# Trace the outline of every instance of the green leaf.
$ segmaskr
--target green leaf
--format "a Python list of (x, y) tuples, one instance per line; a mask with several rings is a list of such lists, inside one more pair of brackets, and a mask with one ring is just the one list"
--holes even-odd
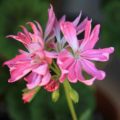
[(79, 120), (90, 120), (91, 118), (91, 111), (92, 113), (91, 109), (88, 109), (80, 115)]

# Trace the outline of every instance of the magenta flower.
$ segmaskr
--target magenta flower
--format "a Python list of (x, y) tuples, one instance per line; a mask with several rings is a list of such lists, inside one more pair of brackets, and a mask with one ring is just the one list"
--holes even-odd
[[(113, 54), (114, 48), (112, 47), (101, 49), (94, 49), (94, 47), (99, 38), (99, 33), (100, 25), (96, 25), (92, 31), (91, 33), (91, 21), (88, 21), (85, 28), (85, 35), (83, 40), (78, 40), (77, 37), (77, 31), (73, 23), (69, 22), (61, 22), (61, 24), (60, 26), (66, 41), (70, 45), (67, 48), (62, 50), (58, 56), (57, 62), (59, 67), (60, 67), (61, 73), (60, 82), (63, 82), (67, 77), (70, 82), (75, 83), (79, 80), (81, 82), (87, 85), (92, 85), (95, 80), (95, 79), (102, 80), (105, 78), (105, 72), (96, 68), (94, 63), (90, 61), (100, 61), (105, 62), (103, 61), (108, 61), (109, 57), (109, 56), (112, 52)], [(93, 78), (86, 80), (82, 72), (84, 71)]]
[(33, 31), (33, 33), (27, 31), (27, 29), (23, 26), (22, 25), (23, 32), (17, 32), (19, 33), (15, 36), (16, 35), (10, 35), (7, 37), (11, 37), (19, 41), (25, 46), (28, 51), (26, 52), (22, 50), (19, 50), (20, 54), (21, 55), (18, 55), (14, 58), (4, 63), (4, 65), (7, 65), (10, 69), (11, 78), (7, 81), (12, 82), (13, 82), (17, 81), (23, 77), (24, 77), (24, 80), (27, 81), (27, 85), (28, 89), (31, 89), (37, 86), (43, 86), (49, 83), (51, 76), (49, 69), (49, 64), (53, 63), (52, 62), (52, 58), (55, 58), (57, 53), (45, 50), (45, 41), (50, 39), (53, 38), (54, 34), (53, 33), (53, 28), (52, 30), (55, 21), (55, 17), (52, 6), (51, 7), (48, 12), (49, 17), (45, 32), (43, 37), (43, 32), (41, 27), (38, 22), (36, 22), (36, 26), (34, 23), (30, 22), (28, 23), (31, 27)]

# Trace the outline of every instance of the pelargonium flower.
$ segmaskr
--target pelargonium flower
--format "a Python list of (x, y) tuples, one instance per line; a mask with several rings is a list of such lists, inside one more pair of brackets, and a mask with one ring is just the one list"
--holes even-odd
[(53, 33), (53, 27), (55, 19), (55, 17), (52, 6), (51, 7), (48, 12), (49, 17), (45, 32), (43, 37), (43, 32), (41, 27), (37, 21), (36, 24), (35, 24), (31, 22), (28, 23), (31, 27), (33, 31), (33, 33), (27, 31), (27, 29), (23, 26), (22, 25), (23, 32), (18, 32), (17, 36), (13, 35), (12, 35), (7, 36), (15, 39), (19, 41), (26, 47), (28, 51), (19, 50), (20, 54), (21, 55), (18, 55), (14, 58), (11, 60), (5, 62), (4, 65), (7, 65), (10, 69), (11, 79), (10, 77), (9, 82), (13, 82), (17, 81), (23, 77), (24, 77), (24, 80), (27, 81), (27, 85), (28, 89), (31, 89), (37, 86), (43, 86), (49, 83), (50, 79), (51, 79), (51, 75), (49, 70), (49, 66), (52, 62), (52, 58), (54, 58), (56, 57), (56, 53), (55, 52), (47, 51), (45, 48), (45, 41), (52, 38), (54, 36)]
[[(75, 83), (78, 81), (79, 81), (87, 85), (92, 85), (95, 80), (95, 79), (102, 80), (105, 78), (105, 72), (96, 68), (94, 63), (91, 61), (102, 61), (100, 62), (108, 61), (109, 57), (109, 56), (112, 52), (113, 54), (114, 48), (112, 47), (101, 49), (94, 49), (94, 47), (99, 38), (99, 35), (100, 25), (96, 25), (92, 31), (91, 30), (91, 21), (88, 20), (88, 21), (85, 28), (85, 32), (84, 39), (82, 40), (78, 40), (77, 37), (77, 31), (73, 23), (69, 22), (61, 22), (60, 26), (61, 28), (61, 30), (69, 46), (65, 49), (64, 49), (59, 53), (57, 61), (59, 68), (60, 66), (61, 73), (60, 82), (63, 82), (67, 77), (70, 82)], [(93, 77), (87, 80), (86, 80), (82, 72), (84, 71), (91, 76)]]
[[(61, 16), (63, 17), (59, 20), (56, 19), (55, 22), (53, 30), (54, 28), (54, 32), (57, 42), (54, 42), (55, 40), (55, 38), (53, 42), (53, 40), (49, 43), (50, 47), (52, 46), (52, 48), (54, 48), (57, 52), (61, 51), (64, 47), (66, 43), (66, 41), (64, 37), (64, 36), (61, 35), (60, 24), (61, 22), (65, 22), (66, 20), (66, 16), (64, 15), (65, 16)], [(87, 17), (81, 22), (79, 24), (79, 22), (81, 18), (81, 11), (79, 15), (79, 16), (76, 17), (72, 22), (73, 24), (76, 29), (77, 34), (78, 34), (82, 33), (85, 29), (86, 24), (88, 19)]]

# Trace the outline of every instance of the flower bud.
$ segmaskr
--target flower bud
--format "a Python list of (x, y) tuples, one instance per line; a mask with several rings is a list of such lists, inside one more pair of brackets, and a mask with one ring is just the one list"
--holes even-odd
[(40, 88), (41, 87), (37, 87), (33, 89), (27, 89), (27, 88), (23, 90), (22, 99), (24, 102), (25, 103), (27, 103), (31, 101), (39, 90)]
[(52, 95), (52, 100), (53, 102), (57, 102), (59, 98), (60, 95), (59, 90), (57, 90), (53, 92)]
[(75, 90), (71, 88), (69, 93), (70, 97), (74, 103), (78, 103), (79, 101), (79, 95)]
[(50, 92), (52, 92), (58, 89), (59, 87), (59, 82), (55, 80), (50, 80), (50, 82), (46, 85), (44, 86), (44, 90), (45, 89)]

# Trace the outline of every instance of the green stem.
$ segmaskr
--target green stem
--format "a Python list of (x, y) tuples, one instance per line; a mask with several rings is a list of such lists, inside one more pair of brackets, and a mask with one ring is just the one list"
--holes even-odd
[[(74, 108), (73, 103), (69, 95), (69, 91), (71, 88), (71, 87), (68, 81), (66, 79), (65, 82), (63, 84), (65, 92), (66, 97), (68, 104), (71, 114), (71, 115), (73, 119), (73, 120), (77, 120), (77, 118), (76, 113)], [(58, 75), (60, 75), (60, 71), (54, 61), (53, 62), (54, 68), (53, 66), (49, 67)]]
[(70, 111), (72, 116), (73, 120), (77, 120), (77, 118), (73, 104), (73, 103), (69, 95), (69, 84), (67, 80), (65, 80), (65, 82), (63, 84), (65, 92), (66, 97)]
[(60, 74), (58, 70), (52, 66), (49, 67), (54, 71), (52, 72), (55, 72), (58, 76)]

